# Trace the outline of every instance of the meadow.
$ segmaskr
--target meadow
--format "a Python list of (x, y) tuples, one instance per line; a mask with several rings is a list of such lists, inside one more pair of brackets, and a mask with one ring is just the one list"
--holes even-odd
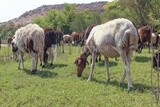
[[(125, 78), (125, 83), (122, 88), (119, 85), (119, 81), (121, 77), (123, 69), (123, 65), (120, 58), (118, 60), (120, 61), (115, 61), (115, 59), (110, 59), (110, 67), (111, 81), (107, 83), (105, 80), (106, 69), (104, 66), (104, 59), (96, 64), (92, 81), (88, 82), (87, 81), (90, 66), (88, 64), (83, 74), (79, 79), (76, 75), (76, 67), (74, 64), (75, 58), (80, 55), (81, 47), (71, 47), (65, 46), (65, 54), (61, 53), (59, 48), (57, 52), (56, 58), (52, 67), (47, 66), (46, 68), (42, 68), (38, 66), (38, 72), (33, 75), (30, 73), (31, 65), (31, 58), (29, 58), (29, 55), (25, 55), (25, 60), (24, 64), (25, 68), (24, 70), (17, 70), (18, 63), (8, 58), (9, 52), (10, 49), (3, 47), (0, 51), (0, 106), (3, 107), (142, 107), (159, 106), (154, 103), (156, 102), (155, 97), (152, 93), (151, 80), (151, 55), (146, 48), (139, 54), (134, 52), (133, 56), (133, 60), (131, 64), (131, 77), (134, 85), (134, 89), (128, 93), (127, 88), (127, 81)], [(156, 75), (154, 75), (153, 79), (156, 80)]]

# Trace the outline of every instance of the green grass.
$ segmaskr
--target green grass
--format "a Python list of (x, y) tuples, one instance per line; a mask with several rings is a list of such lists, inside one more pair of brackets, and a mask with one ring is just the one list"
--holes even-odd
[(60, 107), (64, 107), (62, 106), (69, 107), (146, 107), (151, 106), (155, 106), (155, 98), (151, 92), (151, 63), (150, 65), (151, 59), (151, 54), (149, 54), (147, 50), (143, 50), (142, 54), (134, 53), (133, 61), (131, 65), (131, 75), (134, 87), (134, 89), (128, 94), (127, 87), (127, 79), (123, 87), (120, 87), (118, 83), (121, 77), (123, 69), (123, 65), (119, 57), (119, 61), (114, 61), (114, 59), (110, 59), (110, 68), (111, 80), (109, 83), (105, 82), (105, 74), (106, 74), (103, 60), (96, 64), (94, 71), (94, 75), (91, 82), (86, 82), (89, 74), (89, 70), (90, 66), (88, 64), (81, 78), (76, 77), (75, 72), (76, 68), (74, 64), (75, 58), (79, 55), (81, 51), (81, 47), (75, 47), (71, 48), (67, 47), (65, 49), (65, 54), (63, 54), (58, 50), (57, 56), (52, 67), (47, 66), (47, 68), (41, 69), (39, 66), (38, 69), (39, 70), (36, 75), (31, 75), (30, 71), (31, 67), (31, 61), (29, 56), (25, 57), (25, 63), (24, 61), (25, 70), (17, 70), (18, 63), (9, 59), (8, 57), (7, 48), (0, 49), (0, 106), (3, 107)]

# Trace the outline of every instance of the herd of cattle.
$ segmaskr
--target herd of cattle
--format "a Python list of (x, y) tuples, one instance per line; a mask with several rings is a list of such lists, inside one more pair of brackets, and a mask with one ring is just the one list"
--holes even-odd
[[(18, 63), (18, 69), (21, 69), (20, 65), (22, 65), (22, 70), (24, 67), (23, 60), (23, 56), (25, 52), (30, 54), (32, 58), (32, 67), (31, 72), (34, 73), (37, 71), (38, 57), (39, 57), (41, 66), (45, 68), (47, 61), (51, 61), (50, 65), (53, 65), (54, 56), (56, 52), (58, 46), (62, 46), (62, 52), (64, 52), (64, 44), (69, 43), (73, 45), (81, 44), (82, 48), (82, 51), (79, 57), (75, 61), (76, 68), (77, 72), (77, 76), (81, 76), (88, 62), (87, 59), (90, 54), (92, 59), (88, 81), (92, 78), (94, 66), (98, 55), (103, 55), (105, 59), (106, 73), (106, 77), (107, 81), (110, 81), (109, 66), (109, 58), (114, 58), (121, 57), (124, 64), (124, 72), (120, 81), (121, 85), (124, 81), (124, 80), (127, 75), (128, 83), (128, 91), (133, 87), (130, 72), (130, 65), (132, 54), (135, 50), (140, 53), (146, 45), (149, 49), (150, 53), (150, 47), (152, 48), (153, 46), (158, 47), (159, 41), (159, 35), (155, 34), (149, 26), (144, 26), (138, 29), (134, 25), (130, 20), (122, 18), (118, 18), (107, 22), (103, 24), (99, 25), (92, 25), (88, 27), (83, 33), (73, 32), (69, 35), (69, 34), (64, 35), (59, 31), (55, 30), (57, 29), (49, 28), (43, 29), (36, 24), (29, 24), (17, 30), (12, 38), (9, 38), (8, 41), (12, 48), (13, 55), (19, 56)], [(153, 67), (158, 67), (160, 64), (157, 64), (157, 58), (160, 58), (159, 52), (156, 52), (153, 59), (154, 63), (153, 62)]]

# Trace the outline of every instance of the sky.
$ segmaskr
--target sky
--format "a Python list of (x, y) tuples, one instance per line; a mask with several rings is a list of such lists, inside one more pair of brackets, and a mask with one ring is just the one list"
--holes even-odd
[(0, 0), (0, 22), (4, 22), (18, 17), (27, 11), (37, 8), (43, 5), (52, 5), (56, 4), (71, 3), (88, 3), (102, 1), (114, 1), (112, 0)]

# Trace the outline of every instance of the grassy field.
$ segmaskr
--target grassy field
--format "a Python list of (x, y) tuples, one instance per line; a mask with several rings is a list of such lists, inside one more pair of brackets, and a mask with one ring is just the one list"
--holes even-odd
[[(110, 59), (110, 68), (111, 80), (109, 83), (105, 82), (105, 73), (104, 60), (96, 64), (93, 78), (91, 82), (86, 82), (89, 74), (89, 70), (90, 66), (88, 64), (81, 78), (76, 77), (74, 61), (81, 51), (81, 47), (75, 47), (71, 48), (67, 47), (65, 49), (65, 54), (63, 54), (58, 50), (56, 58), (52, 67), (47, 66), (47, 68), (41, 69), (39, 66), (38, 69), (39, 70), (36, 75), (31, 75), (30, 71), (31, 67), (31, 60), (26, 55), (24, 64), (25, 68), (24, 70), (17, 70), (18, 63), (7, 58), (8, 54), (8, 49), (3, 47), (0, 51), (0, 106), (3, 107), (60, 107), (120, 107), (146, 107), (155, 106), (155, 98), (152, 94), (151, 89), (151, 63), (150, 65), (151, 59), (151, 54), (149, 54), (147, 50), (143, 50), (142, 54), (134, 53), (133, 61), (131, 65), (131, 72), (134, 88), (129, 94), (127, 88), (127, 83), (126, 79), (123, 87), (119, 87), (118, 81), (120, 80), (122, 73), (123, 69), (123, 65), (119, 57), (119, 61), (114, 61), (114, 59)], [(156, 74), (154, 78), (155, 80)]]

